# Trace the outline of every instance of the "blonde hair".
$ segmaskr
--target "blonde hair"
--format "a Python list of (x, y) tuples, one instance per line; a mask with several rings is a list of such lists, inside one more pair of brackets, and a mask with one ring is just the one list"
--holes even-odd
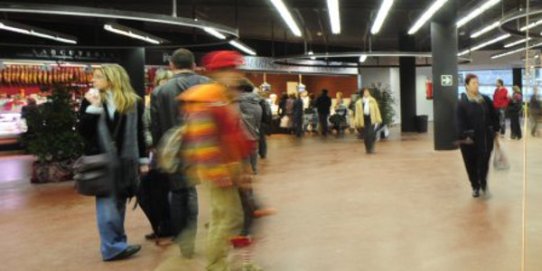
[(103, 73), (110, 85), (110, 90), (112, 93), (113, 98), (117, 111), (121, 113), (126, 113), (134, 109), (137, 102), (141, 99), (135, 92), (133, 88), (130, 83), (130, 79), (125, 69), (121, 66), (117, 64), (105, 64), (95, 70), (101, 70), (102, 74)]
[(159, 85), (162, 80), (168, 80), (173, 77), (173, 73), (171, 71), (162, 69), (160, 69), (156, 71), (156, 73), (154, 81), (154, 85), (157, 86)]

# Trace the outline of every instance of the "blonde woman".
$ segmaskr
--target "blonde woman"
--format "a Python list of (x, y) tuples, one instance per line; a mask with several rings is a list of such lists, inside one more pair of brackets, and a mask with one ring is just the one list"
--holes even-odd
[(356, 102), (355, 107), (355, 117), (354, 121), (355, 127), (359, 129), (363, 129), (364, 140), (367, 154), (374, 154), (374, 145), (376, 138), (375, 130), (378, 125), (382, 123), (382, 119), (379, 107), (377, 102), (371, 95), (369, 89), (365, 88), (361, 91), (363, 92), (363, 97)]
[(148, 160), (145, 156), (145, 146), (141, 116), (143, 112), (143, 103), (130, 84), (129, 76), (121, 66), (114, 64), (101, 66), (94, 71), (93, 78), (94, 89), (89, 90), (86, 94), (81, 106), (80, 124), (79, 131), (84, 139), (86, 155), (93, 155), (103, 153), (109, 153), (117, 163), (111, 169), (113, 183), (111, 191), (108, 195), (96, 197), (96, 205), (97, 221), (101, 244), (101, 253), (104, 261), (111, 261), (125, 259), (136, 253), (142, 248), (138, 245), (128, 245), (124, 229), (124, 223), (126, 200), (134, 195), (135, 187), (137, 183), (139, 171), (146, 173)]

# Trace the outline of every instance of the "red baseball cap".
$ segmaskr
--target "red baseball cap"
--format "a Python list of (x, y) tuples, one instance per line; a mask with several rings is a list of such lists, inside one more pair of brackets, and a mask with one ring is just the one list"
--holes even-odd
[(225, 50), (219, 51), (212, 52), (204, 56), (202, 60), (202, 63), (206, 70), (210, 71), (229, 68), (236, 68), (244, 64), (244, 57), (239, 52), (231, 50)]

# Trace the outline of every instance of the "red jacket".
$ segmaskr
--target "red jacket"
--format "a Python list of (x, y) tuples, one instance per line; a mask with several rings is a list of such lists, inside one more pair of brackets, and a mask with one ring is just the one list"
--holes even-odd
[(498, 88), (495, 90), (493, 98), (494, 108), (499, 109), (503, 109), (507, 107), (508, 107), (509, 101), (508, 94), (508, 90), (504, 87), (500, 87), (502, 88)]

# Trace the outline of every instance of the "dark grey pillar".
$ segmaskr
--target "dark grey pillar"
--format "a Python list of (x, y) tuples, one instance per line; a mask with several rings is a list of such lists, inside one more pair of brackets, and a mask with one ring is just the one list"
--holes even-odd
[(142, 97), (145, 95), (145, 49), (140, 47), (141, 48), (134, 48), (126, 49), (121, 52), (120, 65), (124, 67), (130, 77), (132, 86), (138, 95)]
[(457, 31), (455, 23), (456, 20), (457, 8), (455, 1), (450, 1), (444, 6), (431, 23), (431, 31), (433, 87), (434, 125), (434, 146), (435, 150), (453, 150), (458, 148), (453, 142), (457, 140), (456, 125), (456, 109), (458, 98), (458, 67), (457, 63), (458, 59), (457, 55), (458, 51)]
[(524, 89), (522, 87), (523, 80), (522, 82), (522, 69), (520, 68), (514, 68), (513, 71), (513, 85), (516, 85), (520, 87), (520, 89)]
[[(402, 57), (399, 59), (400, 69), (400, 99), (401, 121), (401, 132), (412, 132), (417, 131), (416, 118), (416, 61), (414, 57)], [(415, 51), (415, 41), (413, 36), (402, 34), (399, 39), (399, 46), (401, 51)]]

